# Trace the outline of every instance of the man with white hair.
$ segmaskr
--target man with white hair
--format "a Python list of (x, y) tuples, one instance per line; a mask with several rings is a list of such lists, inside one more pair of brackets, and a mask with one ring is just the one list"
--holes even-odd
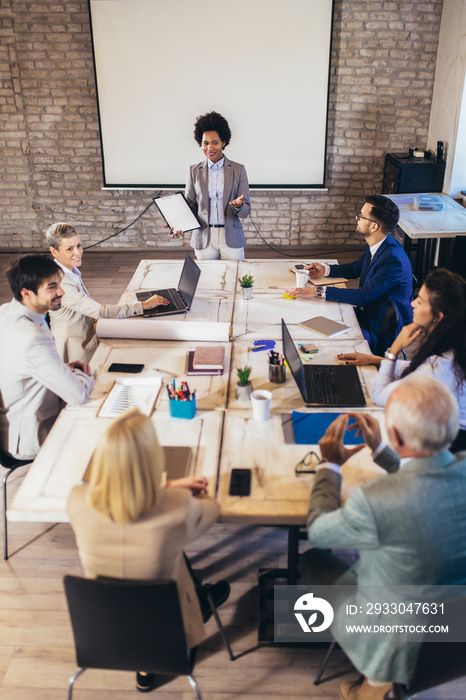
[[(330, 426), (319, 444), (324, 461), (317, 468), (307, 521), (309, 541), (316, 547), (301, 556), (301, 575), (306, 584), (356, 584), (355, 602), (363, 601), (362, 587), (367, 597), (368, 587), (435, 586), (466, 583), (466, 453), (452, 454), (448, 449), (456, 435), (459, 425), (457, 401), (445, 386), (429, 377), (414, 377), (404, 380), (391, 395), (385, 409), (385, 422), (391, 447), (382, 442), (378, 420), (369, 413), (351, 414), (364, 437), (366, 445), (372, 449), (374, 460), (389, 473), (354, 489), (344, 506), (340, 507), (341, 465), (363, 445), (348, 449), (342, 443), (349, 415), (340, 415)], [(413, 674), (419, 647), (413, 643), (402, 642), (393, 634), (375, 639), (369, 634), (354, 634), (350, 637), (338, 638), (338, 626), (334, 635), (357, 669), (364, 674), (358, 682), (342, 682), (339, 690), (340, 700), (382, 700), (395, 683), (408, 684)], [(332, 553), (317, 549), (358, 550), (359, 560), (350, 568)]]

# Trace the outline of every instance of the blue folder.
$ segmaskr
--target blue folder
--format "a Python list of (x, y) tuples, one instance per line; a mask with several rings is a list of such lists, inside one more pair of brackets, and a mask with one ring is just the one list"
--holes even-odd
[[(328, 426), (342, 413), (326, 413), (322, 412), (308, 413), (293, 411), (292, 416), (293, 428), (295, 444), (315, 445), (324, 434)], [(355, 436), (356, 430), (351, 431), (346, 431), (344, 438), (344, 445), (349, 446), (365, 443), (362, 434), (359, 438)]]

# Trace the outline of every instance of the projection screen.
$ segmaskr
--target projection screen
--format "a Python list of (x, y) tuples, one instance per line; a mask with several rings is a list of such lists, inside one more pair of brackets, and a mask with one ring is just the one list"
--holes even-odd
[(257, 189), (302, 189), (324, 187), (333, 0), (134, 0), (89, 0), (97, 89), (104, 176), (104, 187), (126, 189), (178, 189), (184, 186), (189, 165), (203, 160), (203, 154), (193, 139), (193, 125), (197, 116), (215, 109), (228, 119), (233, 137), (225, 152), (230, 159), (245, 164), (251, 187)]

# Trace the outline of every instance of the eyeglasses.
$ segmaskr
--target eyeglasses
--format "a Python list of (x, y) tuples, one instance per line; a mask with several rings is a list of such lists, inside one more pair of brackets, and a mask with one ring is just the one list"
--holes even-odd
[(378, 225), (379, 225), (377, 221), (373, 220), (363, 216), (361, 212), (359, 212), (355, 217), (358, 222), (361, 219), (369, 221), (377, 224)]
[(312, 474), (316, 472), (315, 467), (324, 461), (315, 452), (311, 451), (305, 455), (302, 459), (295, 467), (295, 475), (298, 476), (302, 474)]

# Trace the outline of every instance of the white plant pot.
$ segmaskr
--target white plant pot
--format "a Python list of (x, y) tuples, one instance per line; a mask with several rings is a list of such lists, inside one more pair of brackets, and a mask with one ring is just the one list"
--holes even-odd
[(241, 384), (239, 381), (236, 385), (236, 398), (241, 401), (246, 401), (250, 400), (250, 396), (253, 390), (252, 384), (249, 380), (246, 384)]
[(240, 287), (242, 300), (249, 300), (252, 298), (253, 286), (249, 287)]

